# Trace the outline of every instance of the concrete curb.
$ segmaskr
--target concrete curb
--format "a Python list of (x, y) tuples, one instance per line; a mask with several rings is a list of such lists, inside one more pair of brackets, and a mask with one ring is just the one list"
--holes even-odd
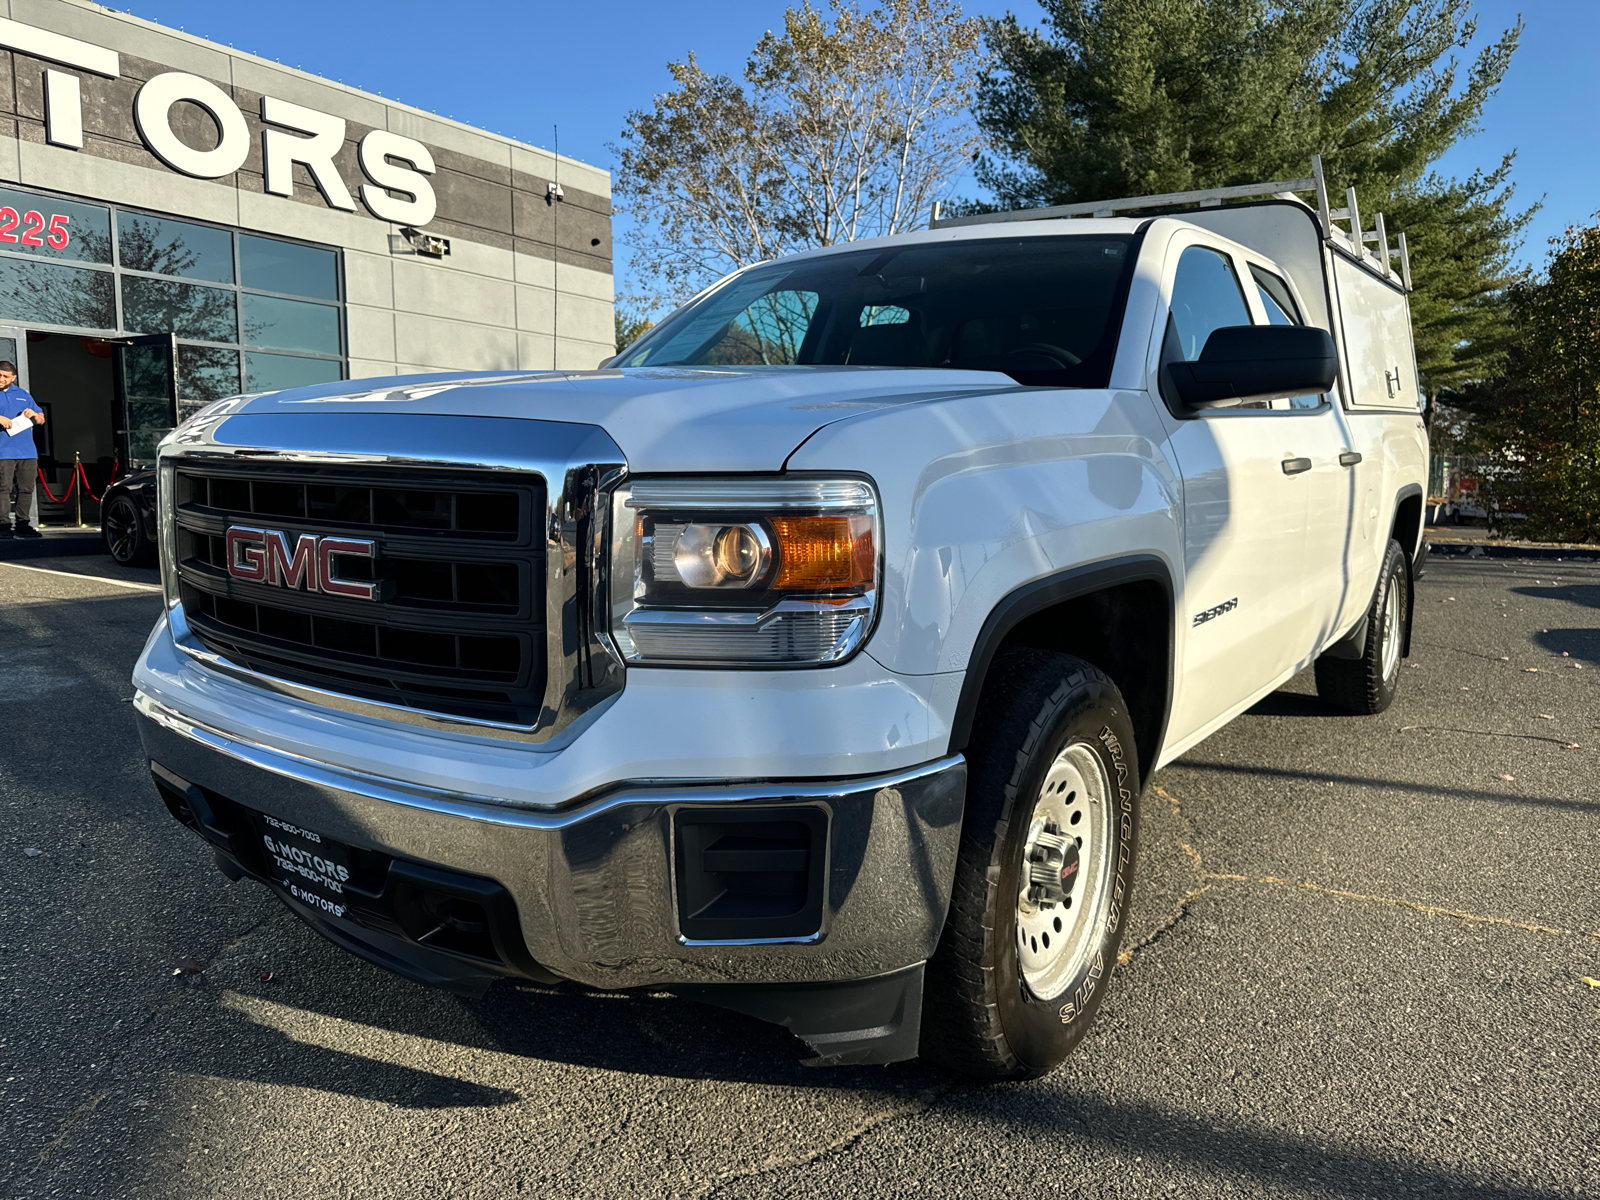
[(1533, 559), (1561, 561), (1600, 561), (1600, 548), (1578, 548), (1550, 546), (1480, 543), (1431, 543), (1427, 544), (1429, 556), (1460, 558)]
[(0, 562), (97, 554), (104, 553), (102, 539), (98, 531), (64, 533), (46, 533), (39, 539), (9, 540), (0, 544)]

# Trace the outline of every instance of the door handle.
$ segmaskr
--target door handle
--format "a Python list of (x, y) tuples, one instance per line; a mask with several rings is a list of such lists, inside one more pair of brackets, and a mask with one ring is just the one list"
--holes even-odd
[(1281, 465), (1284, 474), (1292, 476), (1312, 469), (1312, 460), (1304, 457), (1291, 457), (1282, 460)]
[(1350, 451), (1340, 452), (1338, 457), (1339, 465), (1347, 467), (1354, 466), (1362, 461), (1362, 455), (1358, 452)]

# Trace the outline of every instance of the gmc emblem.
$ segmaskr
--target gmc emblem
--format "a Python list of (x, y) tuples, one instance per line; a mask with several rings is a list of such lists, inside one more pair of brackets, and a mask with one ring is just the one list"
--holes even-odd
[(235, 579), (301, 590), (372, 600), (379, 598), (378, 582), (346, 580), (338, 577), (334, 560), (338, 556), (353, 556), (374, 559), (377, 545), (371, 540), (334, 537), (319, 538), (310, 534), (298, 535), (291, 548), (290, 536), (281, 531), (247, 527), (230, 527), (226, 532), (226, 556), (228, 573)]

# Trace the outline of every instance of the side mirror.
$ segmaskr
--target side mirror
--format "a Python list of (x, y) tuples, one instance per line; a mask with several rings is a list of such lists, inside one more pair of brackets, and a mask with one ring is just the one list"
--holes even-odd
[(1192, 409), (1228, 407), (1252, 400), (1327, 392), (1338, 377), (1337, 351), (1330, 335), (1324, 330), (1310, 326), (1252, 325), (1217, 328), (1210, 334), (1196, 362), (1168, 362), (1166, 369), (1171, 387), (1183, 404)]

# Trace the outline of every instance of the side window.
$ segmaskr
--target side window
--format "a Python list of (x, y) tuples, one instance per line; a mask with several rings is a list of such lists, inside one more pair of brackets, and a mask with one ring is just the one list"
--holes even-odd
[(1296, 305), (1286, 283), (1274, 274), (1252, 265), (1250, 269), (1258, 290), (1258, 294), (1268, 317), (1269, 325), (1303, 325)]
[(1220, 327), (1248, 325), (1253, 323), (1238, 279), (1228, 259), (1217, 251), (1197, 245), (1183, 251), (1177, 267), (1172, 296), (1168, 338), (1176, 341), (1164, 355), (1187, 361), (1197, 360), (1211, 332)]
[[(1273, 325), (1300, 325), (1304, 324), (1289, 288), (1283, 278), (1252, 264), (1250, 270), (1269, 323)], [(1287, 405), (1288, 410), (1311, 410), (1321, 406), (1323, 398), (1319, 395), (1305, 395), (1289, 398)], [(1274, 401), (1274, 408), (1282, 405), (1283, 401)]]

